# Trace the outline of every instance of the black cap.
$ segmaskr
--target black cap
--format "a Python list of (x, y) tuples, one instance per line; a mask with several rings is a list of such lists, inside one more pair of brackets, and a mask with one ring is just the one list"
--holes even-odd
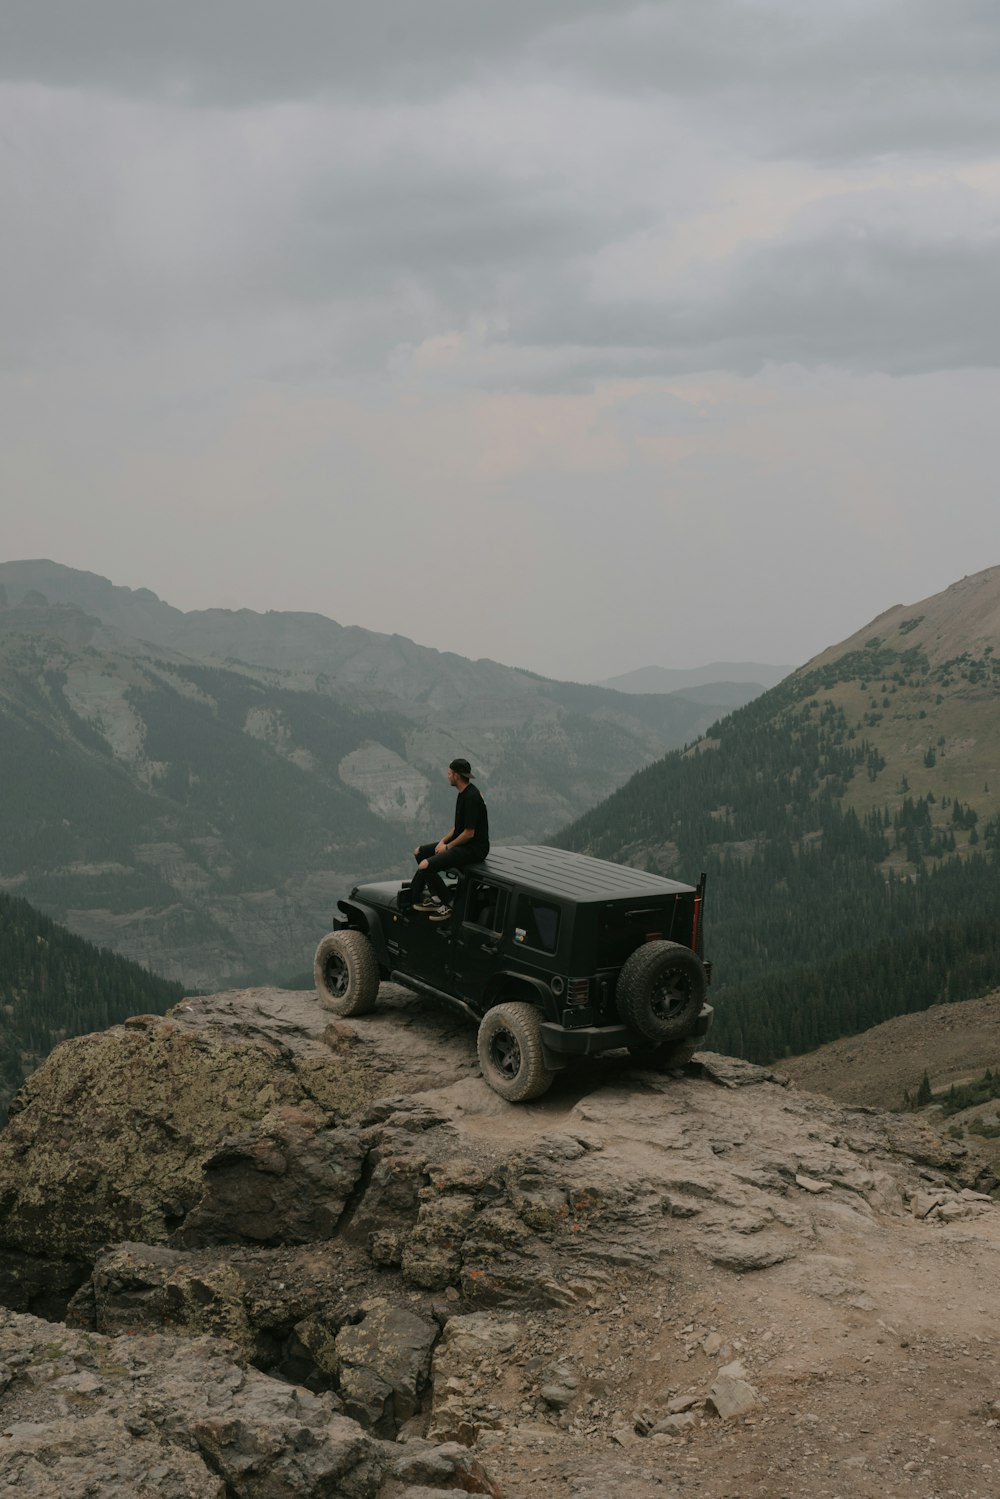
[(461, 758), (454, 758), (449, 765), (449, 769), (461, 777), (468, 780), (472, 780), (472, 773), (470, 763), (467, 759)]

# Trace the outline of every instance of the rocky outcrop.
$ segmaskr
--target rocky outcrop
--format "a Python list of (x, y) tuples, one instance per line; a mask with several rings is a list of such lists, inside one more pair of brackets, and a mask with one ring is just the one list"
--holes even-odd
[(15, 1100), (0, 1152), (0, 1195), (4, 1249), (66, 1261), (86, 1261), (102, 1244), (129, 1239), (163, 1244), (200, 1207), (190, 1232), (202, 1241), (224, 1232), (227, 1193), (253, 1176), (257, 1186), (238, 1237), (277, 1242), (276, 1216), (287, 1212), (292, 1237), (306, 1179), (321, 1192), (306, 1211), (320, 1216), (323, 1224), (299, 1225), (306, 1238), (335, 1222), (334, 1178), (350, 1190), (348, 1130), (333, 1166), (322, 1132), (357, 1116), (386, 1083), (377, 1066), (362, 1066), (349, 1039), (338, 1031), (324, 1044), (321, 1024), (312, 1038), (281, 1005), (257, 1027), (253, 991), (246, 991), (215, 1009), (191, 1002), (167, 1017), (141, 1016), (107, 1032), (79, 1038), (56, 1049), (41, 1072), (32, 1077)]
[[(143, 1440), (164, 1443), (163, 1493), (202, 1493), (221, 1474), (230, 1494), (282, 1494), (281, 1486), (249, 1487), (269, 1465), (288, 1484), (293, 1449), (311, 1456), (296, 1483), (328, 1482), (331, 1493), (383, 1495), (449, 1486), (490, 1493), (496, 1463), (524, 1493), (533, 1430), (554, 1453), (563, 1437), (634, 1454), (745, 1429), (816, 1356), (812, 1339), (794, 1340), (813, 1306), (872, 1354), (901, 1320), (914, 1321), (916, 1271), (887, 1285), (874, 1267), (946, 1242), (953, 1276), (956, 1233), (1000, 1244), (990, 1177), (962, 1145), (936, 1137), (917, 1120), (842, 1107), (793, 1089), (779, 1073), (706, 1053), (677, 1075), (650, 1074), (612, 1056), (567, 1073), (537, 1105), (508, 1107), (478, 1077), (471, 1030), (404, 992), (384, 985), (374, 1014), (332, 1025), (311, 995), (257, 990), (186, 1001), (162, 1020), (151, 1017), (61, 1046), (24, 1089), (0, 1146), (0, 1276), (7, 1305), (67, 1319), (65, 1328), (8, 1320), (32, 1344), (25, 1368), (35, 1368), (44, 1340), (71, 1348), (73, 1365), (52, 1376), (51, 1432), (19, 1432), (18, 1474), (57, 1468), (75, 1440), (99, 1468), (116, 1451), (128, 1473)], [(210, 1421), (202, 1405), (160, 1394), (133, 1419), (141, 1348), (141, 1358), (196, 1382), (185, 1359), (197, 1357), (230, 1389)], [(127, 1372), (94, 1403), (63, 1409), (55, 1380), (99, 1378), (79, 1350), (109, 1349), (101, 1358)], [(439, 1444), (457, 1442), (486, 1467), (447, 1476)], [(63, 1427), (89, 1418), (112, 1425)]]
[(462, 1450), (419, 1443), (401, 1450), (378, 1440), (340, 1412), (333, 1399), (267, 1378), (236, 1360), (229, 1345), (214, 1339), (178, 1339), (154, 1334), (111, 1338), (75, 1333), (28, 1316), (0, 1311), (0, 1469), (5, 1491), (30, 1499), (81, 1499), (99, 1493), (103, 1499), (377, 1499), (418, 1499), (421, 1479), (432, 1478), (437, 1491), (496, 1494), (482, 1466)]

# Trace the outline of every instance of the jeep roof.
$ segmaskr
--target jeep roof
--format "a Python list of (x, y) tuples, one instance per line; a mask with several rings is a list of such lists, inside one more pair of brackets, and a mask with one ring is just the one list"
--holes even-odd
[(564, 899), (586, 903), (692, 891), (696, 887), (627, 866), (623, 866), (554, 847), (528, 846), (496, 848), (476, 869), (485, 874)]
[[(581, 854), (548, 846), (525, 845), (494, 848), (486, 859), (461, 870), (462, 877), (489, 878), (579, 904), (595, 903), (695, 892), (695, 886)], [(395, 889), (396, 885), (381, 883), (375, 887), (356, 886), (355, 891), (366, 888)]]

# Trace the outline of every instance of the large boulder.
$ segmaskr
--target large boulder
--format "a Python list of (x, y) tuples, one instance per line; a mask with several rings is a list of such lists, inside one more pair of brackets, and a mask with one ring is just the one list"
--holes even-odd
[[(271, 1379), (245, 1366), (230, 1343), (209, 1337), (182, 1339), (153, 1334), (105, 1338), (0, 1309), (0, 1488), (28, 1499), (85, 1499), (99, 1493), (102, 1499), (398, 1499), (415, 1499), (421, 1488), (498, 1496), (501, 1492), (480, 1461), (463, 1448), (416, 1440), (400, 1446), (378, 1440), (342, 1413), (336, 1399)], [(391, 1309), (371, 1307), (372, 1329), (388, 1332), (388, 1355), (372, 1338), (372, 1356), (395, 1385), (403, 1414), (427, 1375), (427, 1331)]]
[(432, 1350), (440, 1332), (437, 1324), (379, 1298), (365, 1305), (361, 1321), (342, 1327), (334, 1343), (339, 1364), (338, 1387), (346, 1412), (381, 1436), (394, 1436), (404, 1422), (418, 1414), (429, 1379)]
[(334, 1237), (347, 1200), (360, 1178), (366, 1150), (358, 1130), (326, 1126), (314, 1111), (287, 1107), (272, 1111), (206, 1157), (202, 1167), (204, 1192), (173, 1239), (191, 1248), (214, 1243), (296, 1244)]
[[(0, 1249), (56, 1262), (87, 1264), (104, 1244), (128, 1240), (166, 1244), (204, 1200), (192, 1237), (203, 1242), (225, 1237), (275, 1242), (284, 1236), (277, 1220), (287, 1219), (292, 1237), (329, 1236), (358, 1166), (358, 1145), (349, 1131), (331, 1143), (330, 1127), (354, 1121), (389, 1083), (384, 1070), (364, 1063), (362, 1045), (345, 1043), (342, 1031), (325, 1043), (317, 1007), (304, 996), (277, 998), (266, 1016), (239, 994), (186, 1002), (166, 1017), (140, 1016), (105, 1032), (71, 1040), (58, 1047), (18, 1093), (0, 1143)], [(245, 1218), (233, 1210), (233, 1185), (254, 1187)]]

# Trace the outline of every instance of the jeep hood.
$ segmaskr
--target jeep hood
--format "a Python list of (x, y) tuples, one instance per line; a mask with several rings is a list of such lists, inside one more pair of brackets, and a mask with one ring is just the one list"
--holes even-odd
[(397, 905), (397, 898), (403, 883), (401, 880), (392, 881), (372, 882), (358, 885), (352, 889), (349, 899), (358, 901), (365, 904), (386, 908), (395, 909)]

